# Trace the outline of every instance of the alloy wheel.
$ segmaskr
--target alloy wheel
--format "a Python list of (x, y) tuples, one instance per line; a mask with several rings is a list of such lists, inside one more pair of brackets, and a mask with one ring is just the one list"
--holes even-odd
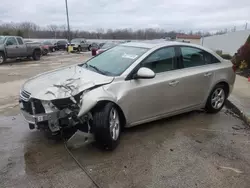
[(109, 118), (110, 126), (110, 132), (112, 139), (116, 141), (119, 137), (120, 131), (120, 126), (119, 115), (116, 109), (114, 108), (112, 108), (110, 112)]
[(223, 89), (222, 88), (218, 88), (213, 92), (211, 100), (212, 107), (215, 109), (217, 109), (222, 108), (220, 107), (224, 104), (225, 98), (225, 93)]

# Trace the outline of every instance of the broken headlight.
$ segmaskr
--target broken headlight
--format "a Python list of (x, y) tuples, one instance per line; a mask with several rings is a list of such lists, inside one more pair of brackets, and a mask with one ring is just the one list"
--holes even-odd
[(82, 94), (82, 92), (78, 94), (73, 97), (75, 99), (73, 100), (69, 97), (70, 98), (60, 99), (53, 100), (50, 102), (52, 102), (54, 106), (60, 110), (71, 107), (75, 105), (74, 100), (78, 103), (80, 102), (80, 98)]

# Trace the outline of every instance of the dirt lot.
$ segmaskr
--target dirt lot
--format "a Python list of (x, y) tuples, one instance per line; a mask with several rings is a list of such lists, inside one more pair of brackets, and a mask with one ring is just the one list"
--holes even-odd
[[(79, 148), (70, 150), (73, 155), (101, 187), (117, 188), (138, 187), (158, 188), (165, 187), (224, 187), (249, 187), (250, 183), (249, 173), (250, 169), (249, 131), (240, 120), (231, 115), (227, 109), (223, 109), (220, 113), (212, 115), (199, 111), (188, 113), (171, 118), (139, 126), (125, 130), (121, 138), (121, 142), (118, 148), (112, 152), (104, 152), (95, 147), (95, 143), (87, 144)], [(75, 162), (67, 152), (61, 142), (56, 143), (45, 139), (43, 133), (38, 131), (30, 131), (27, 124), (19, 114), (18, 97), (20, 86), (26, 79), (39, 73), (72, 64), (82, 62), (89, 58), (90, 54), (69, 54), (57, 53), (43, 58), (37, 62), (31, 61), (11, 62), (0, 66), (0, 85), (2, 89), (0, 93), (0, 187), (35, 188), (68, 187), (96, 187), (80, 167)]]

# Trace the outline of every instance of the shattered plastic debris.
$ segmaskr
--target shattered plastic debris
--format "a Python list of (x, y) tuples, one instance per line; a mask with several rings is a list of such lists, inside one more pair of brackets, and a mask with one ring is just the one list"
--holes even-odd
[(70, 148), (78, 148), (90, 143), (94, 141), (94, 136), (91, 134), (83, 132), (78, 130), (67, 142), (67, 146)]

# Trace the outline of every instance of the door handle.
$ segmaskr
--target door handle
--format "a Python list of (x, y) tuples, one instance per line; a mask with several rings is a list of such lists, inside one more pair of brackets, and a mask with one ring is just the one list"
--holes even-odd
[(176, 86), (179, 82), (180, 81), (175, 81), (177, 80), (170, 82), (169, 85), (172, 86)]
[(207, 77), (211, 76), (213, 74), (210, 72), (206, 73), (205, 72), (204, 76)]

